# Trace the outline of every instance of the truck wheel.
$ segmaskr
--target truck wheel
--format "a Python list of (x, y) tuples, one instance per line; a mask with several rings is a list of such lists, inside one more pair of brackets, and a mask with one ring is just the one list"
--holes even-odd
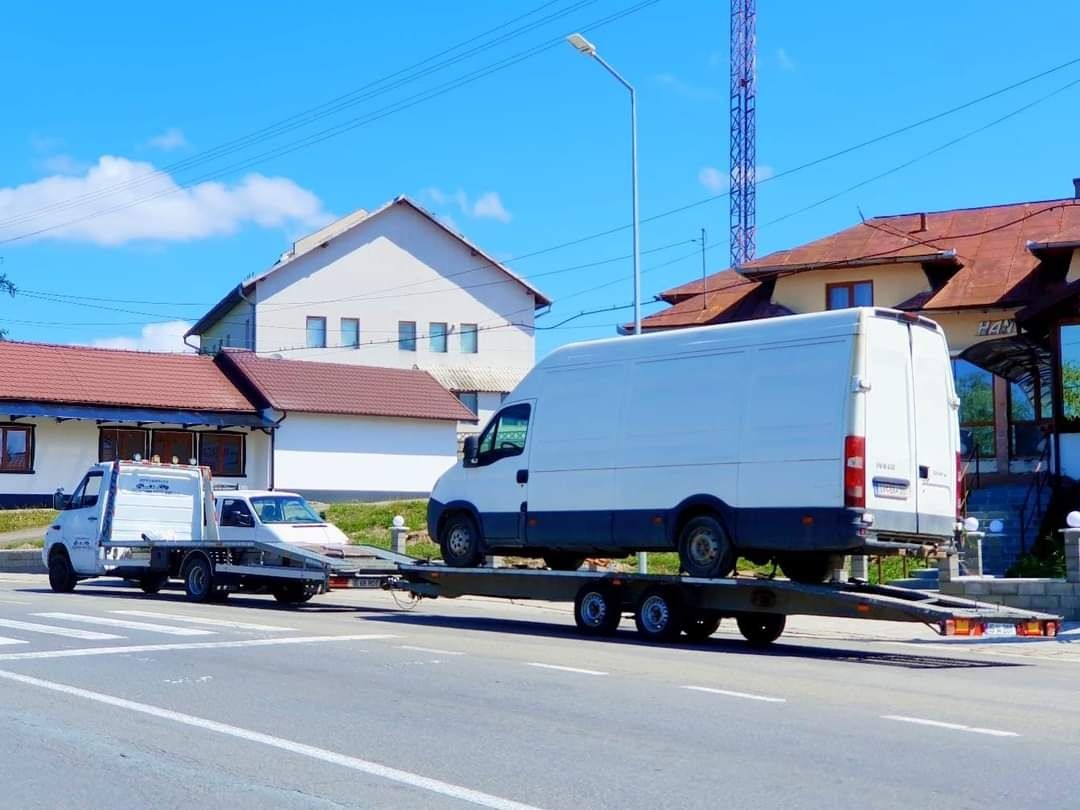
[(443, 524), (439, 540), (443, 559), (446, 565), (452, 567), (476, 567), (481, 561), (483, 556), (481, 551), (479, 533), (472, 518), (468, 514), (459, 513), (451, 516)]
[(272, 589), (272, 594), (277, 601), (286, 604), (300, 604), (305, 603), (311, 599), (318, 591), (317, 587), (310, 586), (302, 582), (289, 582), (275, 585)]
[(753, 614), (747, 614), (737, 617), (737, 625), (741, 633), (747, 641), (756, 646), (765, 646), (775, 641), (782, 633), (786, 625), (786, 616), (779, 614), (770, 614), (757, 613)]
[(679, 539), (679, 556), (682, 570), (692, 577), (711, 578), (727, 577), (734, 570), (737, 556), (735, 550), (722, 525), (715, 517), (704, 515), (690, 519), (681, 531)]
[(821, 584), (830, 576), (831, 555), (827, 553), (802, 553), (780, 556), (779, 565), (785, 576), (792, 581), (804, 584)]
[(682, 608), (677, 591), (669, 588), (658, 588), (654, 587), (645, 591), (640, 600), (635, 611), (635, 624), (640, 635), (651, 641), (667, 642), (676, 639), (683, 629)]
[(189, 601), (199, 603), (210, 601), (211, 597), (214, 592), (213, 571), (209, 561), (204, 557), (199, 555), (189, 559), (185, 565), (184, 579), (186, 596)]
[(587, 635), (601, 636), (614, 634), (621, 620), (621, 603), (612, 588), (601, 582), (586, 583), (578, 592), (575, 598), (575, 621), (579, 631)]
[(136, 582), (143, 592), (149, 594), (158, 594), (168, 581), (168, 576), (163, 574), (152, 574), (143, 577)]
[(549, 569), (556, 571), (574, 571), (579, 570), (586, 558), (583, 556), (567, 553), (552, 552), (544, 555), (542, 558)]
[(77, 578), (68, 556), (65, 551), (57, 551), (50, 556), (48, 569), (50, 588), (56, 593), (70, 593), (76, 588)]
[(683, 631), (691, 641), (704, 641), (714, 634), (719, 627), (721, 621), (719, 617), (700, 612), (696, 612), (689, 615), (684, 622)]

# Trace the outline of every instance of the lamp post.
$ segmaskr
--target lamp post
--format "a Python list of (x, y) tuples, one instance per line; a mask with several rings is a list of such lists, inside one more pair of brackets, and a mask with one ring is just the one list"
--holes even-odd
[[(638, 184), (636, 89), (628, 82), (605, 60), (598, 53), (596, 47), (579, 33), (573, 33), (567, 39), (568, 43), (584, 55), (595, 60), (629, 91), (630, 97), (631, 131), (632, 230), (633, 248), (633, 290), (634, 334), (641, 335), (640, 292), (639, 205)], [(647, 552), (638, 552), (638, 568), (640, 573), (648, 573)]]

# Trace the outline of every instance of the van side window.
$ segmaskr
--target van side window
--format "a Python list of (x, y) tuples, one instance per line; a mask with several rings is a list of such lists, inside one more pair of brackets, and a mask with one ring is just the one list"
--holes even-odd
[(517, 404), (504, 409), (495, 417), (482, 434), (478, 443), (477, 466), (489, 464), (503, 458), (520, 455), (524, 453), (531, 407), (527, 404)]
[(240, 527), (249, 528), (254, 526), (254, 521), (250, 511), (247, 505), (243, 500), (237, 499), (224, 499), (222, 507), (221, 526), (226, 527)]
[(91, 472), (86, 475), (73, 494), (67, 509), (77, 509), (97, 506), (103, 474), (99, 472)]

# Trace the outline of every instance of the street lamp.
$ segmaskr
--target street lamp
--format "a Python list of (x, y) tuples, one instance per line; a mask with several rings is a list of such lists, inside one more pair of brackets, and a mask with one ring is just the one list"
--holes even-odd
[(586, 39), (578, 32), (566, 37), (569, 44), (584, 55), (595, 60), (602, 66), (628, 90), (630, 95), (631, 129), (632, 196), (633, 264), (633, 280), (634, 334), (641, 334), (640, 293), (640, 261), (639, 238), (637, 139), (636, 93), (634, 86), (629, 83), (606, 61), (598, 53), (595, 45)]

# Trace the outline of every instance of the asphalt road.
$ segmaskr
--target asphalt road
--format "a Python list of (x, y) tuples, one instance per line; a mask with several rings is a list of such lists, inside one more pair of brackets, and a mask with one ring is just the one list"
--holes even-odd
[(702, 645), (650, 646), (638, 643), (629, 628), (612, 640), (581, 639), (566, 608), (479, 600), (435, 600), (404, 612), (384, 593), (326, 595), (300, 610), (279, 608), (269, 597), (234, 597), (225, 605), (189, 605), (174, 591), (151, 597), (113, 583), (81, 584), (73, 595), (52, 595), (43, 578), (0, 576), (0, 808), (117, 808), (227, 806), (231, 808), (444, 807), (546, 808), (883, 807), (1074, 807), (1080, 805), (1076, 767), (1080, 750), (1080, 651), (1069, 645), (1073, 632), (1057, 640), (940, 641), (925, 628), (813, 619), (793, 620), (785, 637), (767, 652), (751, 650), (730, 627)]

